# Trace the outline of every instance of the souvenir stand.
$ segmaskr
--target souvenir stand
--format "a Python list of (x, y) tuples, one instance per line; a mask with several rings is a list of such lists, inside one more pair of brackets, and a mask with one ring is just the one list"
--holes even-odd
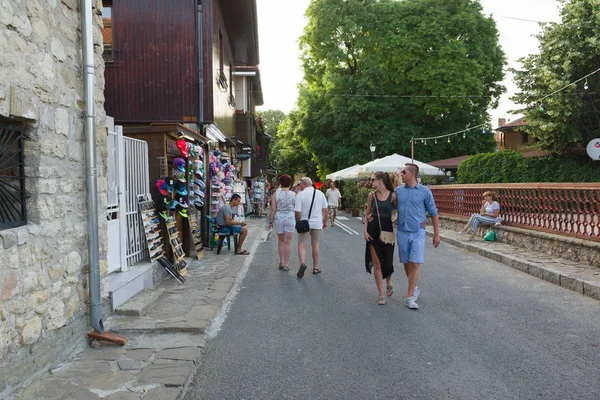
[(164, 242), (171, 244), (172, 234), (166, 227), (164, 220), (171, 217), (170, 224), (176, 226), (177, 246), (166, 246), (166, 254), (174, 264), (179, 259), (182, 252), (190, 256), (195, 250), (196, 256), (201, 257), (203, 249), (202, 242), (198, 238), (201, 233), (201, 227), (190, 224), (188, 220), (190, 215), (194, 215), (196, 221), (201, 220), (201, 213), (205, 211), (204, 204), (206, 196), (205, 173), (205, 157), (208, 139), (180, 124), (154, 124), (150, 126), (124, 127), (124, 135), (146, 141), (148, 145), (149, 172), (151, 195), (155, 202), (157, 213), (160, 217)]
[[(210, 206), (210, 216), (215, 217), (221, 207), (229, 202), (236, 186), (238, 180), (239, 170), (238, 166), (231, 163), (229, 154), (224, 150), (217, 148), (211, 148), (208, 159), (209, 167), (208, 166), (211, 187)], [(245, 195), (242, 201), (245, 202)]]
[(253, 181), (252, 189), (253, 191), (253, 197), (252, 201), (254, 209), (254, 215), (257, 217), (263, 217), (265, 214), (265, 210), (264, 206), (265, 202), (265, 184), (264, 179), (258, 179)]

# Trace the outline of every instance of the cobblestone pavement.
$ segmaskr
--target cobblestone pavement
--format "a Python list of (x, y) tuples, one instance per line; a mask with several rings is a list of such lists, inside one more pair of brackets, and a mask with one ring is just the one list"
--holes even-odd
[[(12, 399), (51, 400), (83, 400), (92, 399), (125, 400), (141, 399), (148, 400), (172, 400), (180, 398), (191, 381), (197, 368), (206, 338), (216, 329), (247, 270), (258, 244), (269, 236), (264, 219), (248, 219), (249, 236), (245, 248), (250, 251), (251, 256), (238, 256), (224, 246), (219, 256), (215, 251), (206, 251), (202, 259), (189, 258), (185, 285), (179, 285), (174, 279), (168, 279), (147, 293), (136, 296), (123, 306), (132, 314), (140, 313), (140, 317), (112, 315), (104, 323), (106, 330), (126, 337), (129, 341), (124, 347), (105, 342), (97, 349), (89, 347), (69, 363), (57, 366), (26, 388), (14, 394)], [(158, 294), (158, 299), (150, 306), (144, 303)]]
[[(191, 382), (199, 364), (203, 347), (208, 336), (214, 335), (249, 266), (253, 256), (237, 256), (224, 248), (220, 256), (208, 250), (201, 260), (190, 259), (186, 285), (179, 285), (172, 279), (163, 282), (152, 290), (152, 296), (159, 296), (157, 301), (148, 307), (148, 295), (139, 295), (123, 306), (140, 317), (111, 315), (105, 322), (106, 330), (129, 338), (125, 347), (104, 343), (98, 349), (88, 348), (69, 363), (57, 366), (28, 387), (14, 395), (12, 399), (78, 400), (97, 399), (120, 400), (138, 399), (151, 400), (173, 400), (182, 398)], [(545, 254), (497, 242), (486, 242), (481, 239), (466, 241), (450, 229), (441, 229), (442, 240), (456, 246), (492, 259), (556, 284), (600, 300), (600, 270), (565, 259), (557, 259)], [(248, 220), (250, 233), (246, 248), (254, 255), (260, 242), (267, 239), (269, 233), (265, 228), (265, 220)]]

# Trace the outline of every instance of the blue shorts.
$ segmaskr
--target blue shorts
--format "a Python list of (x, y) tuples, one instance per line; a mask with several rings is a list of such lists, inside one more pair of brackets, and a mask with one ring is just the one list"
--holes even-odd
[(416, 232), (409, 232), (397, 231), (397, 244), (400, 262), (404, 264), (409, 262), (422, 264), (424, 261), (424, 249), (426, 233), (425, 229), (420, 229)]
[(240, 234), (242, 227), (239, 225), (235, 225), (231, 226), (219, 227), (219, 233), (222, 234), (227, 235), (232, 233), (235, 234)]

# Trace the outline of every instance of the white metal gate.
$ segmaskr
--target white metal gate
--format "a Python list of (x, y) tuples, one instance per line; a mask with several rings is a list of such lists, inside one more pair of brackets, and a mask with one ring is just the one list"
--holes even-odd
[(108, 249), (107, 260), (109, 273), (117, 270), (127, 271), (127, 249), (124, 245), (126, 238), (126, 219), (124, 213), (125, 195), (124, 191), (125, 187), (124, 162), (122, 126), (114, 126), (114, 119), (111, 117), (107, 117), (107, 128), (108, 132), (107, 141), (107, 149), (108, 153), (107, 164), (107, 207), (108, 229)]
[(128, 265), (132, 265), (147, 257), (147, 248), (141, 218), (138, 211), (137, 196), (149, 193), (148, 149), (147, 142), (123, 136), (122, 126), (114, 126), (114, 119), (108, 116), (107, 129), (108, 127), (107, 147), (108, 153), (107, 182), (108, 248), (108, 271), (126, 271)]
[(125, 189), (126, 224), (127, 234), (127, 264), (132, 265), (149, 256), (148, 253), (143, 224), (138, 208), (138, 195), (145, 195), (149, 193), (149, 177), (148, 146), (146, 141), (124, 137)]

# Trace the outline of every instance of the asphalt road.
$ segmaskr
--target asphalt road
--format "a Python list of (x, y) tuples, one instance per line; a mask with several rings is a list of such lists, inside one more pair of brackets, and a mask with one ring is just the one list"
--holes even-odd
[[(340, 227), (327, 228), (322, 246), (322, 275), (311, 275), (310, 265), (304, 279), (297, 279), (297, 254), (292, 257), (292, 271), (279, 272), (276, 236), (259, 246), (249, 270), (218, 334), (207, 343), (202, 364), (186, 399), (581, 399), (600, 399), (600, 303), (484, 258), (443, 243), (435, 250), (429, 239), (419, 284), (421, 291), (418, 311), (406, 309), (402, 303), (406, 282), (402, 267), (396, 261), (393, 281), (395, 292), (385, 306), (378, 306), (374, 279), (364, 269), (364, 241), (362, 235), (350, 234)], [(361, 234), (363, 224), (355, 219), (340, 222)]]

